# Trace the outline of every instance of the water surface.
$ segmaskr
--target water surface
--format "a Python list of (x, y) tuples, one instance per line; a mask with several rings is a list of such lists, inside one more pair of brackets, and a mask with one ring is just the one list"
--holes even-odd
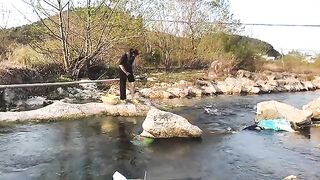
[(157, 140), (150, 147), (136, 146), (131, 143), (132, 137), (142, 131), (141, 124), (144, 118), (100, 117), (95, 117), (83, 120), (58, 122), (46, 124), (35, 124), (0, 126), (0, 179), (69, 179), (73, 180), (98, 179), (112, 179), (112, 174), (117, 170), (129, 178), (142, 178), (147, 171), (147, 179), (157, 180), (214, 179), (220, 180), (235, 179), (241, 180), (254, 179), (279, 179), (292, 174), (297, 176), (301, 179), (320, 179), (320, 128), (310, 128), (298, 133), (293, 133), (265, 131), (261, 132), (249, 131), (241, 131), (244, 127), (253, 124), (257, 102), (268, 100), (278, 100), (299, 107), (318, 97), (320, 92), (306, 92), (302, 93), (288, 93), (253, 96), (220, 96), (202, 99), (182, 100), (173, 100), (169, 102), (183, 106), (171, 111), (190, 119), (192, 123), (198, 125), (204, 132), (202, 139), (183, 139)]

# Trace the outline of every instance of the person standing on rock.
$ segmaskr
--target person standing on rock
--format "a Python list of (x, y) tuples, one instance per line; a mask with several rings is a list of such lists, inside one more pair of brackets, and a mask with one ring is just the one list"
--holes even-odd
[(137, 49), (130, 49), (129, 52), (125, 53), (121, 58), (119, 62), (119, 68), (120, 86), (120, 99), (122, 100), (126, 100), (126, 82), (128, 79), (131, 96), (131, 98), (134, 99), (134, 95), (135, 91), (134, 84), (135, 79), (133, 73), (133, 64), (136, 57), (137, 55), (138, 57), (139, 53)]

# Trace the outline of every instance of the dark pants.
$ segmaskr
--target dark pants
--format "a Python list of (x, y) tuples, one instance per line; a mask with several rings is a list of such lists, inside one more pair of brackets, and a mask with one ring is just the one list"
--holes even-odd
[(126, 74), (122, 72), (122, 71), (121, 69), (119, 73), (120, 79), (120, 98), (121, 100), (125, 100), (126, 98), (126, 81), (128, 80), (130, 82), (134, 82), (135, 80), (134, 76), (133, 75), (132, 71), (129, 71), (130, 75), (127, 76)]
[(120, 98), (121, 100), (125, 100), (126, 98), (126, 85), (127, 77), (124, 73), (120, 73)]

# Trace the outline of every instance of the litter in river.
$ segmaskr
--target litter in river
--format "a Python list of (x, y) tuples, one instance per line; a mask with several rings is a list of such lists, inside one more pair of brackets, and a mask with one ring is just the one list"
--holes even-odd
[(152, 138), (145, 137), (138, 135), (136, 136), (135, 136), (131, 142), (133, 144), (137, 146), (150, 146), (154, 141), (154, 139)]
[(262, 120), (257, 124), (251, 125), (243, 129), (244, 130), (253, 130), (257, 131), (266, 130), (283, 131), (291, 132), (295, 132), (294, 129), (293, 130), (289, 121), (285, 119), (264, 119), (266, 120)]
[(126, 180), (128, 179), (117, 171), (113, 174), (113, 180)]
[(294, 132), (294, 130), (292, 129), (289, 121), (285, 119), (269, 119), (267, 120), (263, 120), (259, 121), (258, 126), (262, 128), (263, 129), (269, 130), (282, 131)]
[(145, 172), (144, 177), (143, 179), (128, 179), (120, 173), (117, 171), (113, 174), (113, 180), (146, 180), (147, 174), (147, 172)]

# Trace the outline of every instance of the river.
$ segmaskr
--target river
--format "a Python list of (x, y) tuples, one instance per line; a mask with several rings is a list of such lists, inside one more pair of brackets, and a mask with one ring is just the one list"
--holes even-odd
[(281, 179), (292, 174), (297, 176), (301, 179), (320, 179), (320, 128), (310, 128), (298, 133), (264, 131), (260, 132), (252, 131), (241, 131), (245, 127), (254, 123), (256, 103), (267, 100), (276, 100), (300, 107), (319, 96), (320, 92), (300, 92), (249, 96), (221, 96), (198, 99), (173, 100), (169, 102), (182, 105), (171, 111), (188, 118), (193, 124), (198, 125), (204, 132), (202, 139), (179, 139), (157, 140), (149, 146), (137, 146), (131, 143), (133, 135), (142, 132), (141, 124), (144, 118), (102, 117), (93, 117), (82, 120), (55, 122), (43, 124), (0, 125), (0, 180), (15, 179), (19, 180), (30, 179), (44, 180), (57, 179), (79, 180), (96, 179), (112, 179), (112, 175), (116, 170), (130, 178), (143, 178), (146, 171), (148, 180), (190, 180), (211, 179), (224, 180), (235, 179), (240, 180), (255, 179)]

